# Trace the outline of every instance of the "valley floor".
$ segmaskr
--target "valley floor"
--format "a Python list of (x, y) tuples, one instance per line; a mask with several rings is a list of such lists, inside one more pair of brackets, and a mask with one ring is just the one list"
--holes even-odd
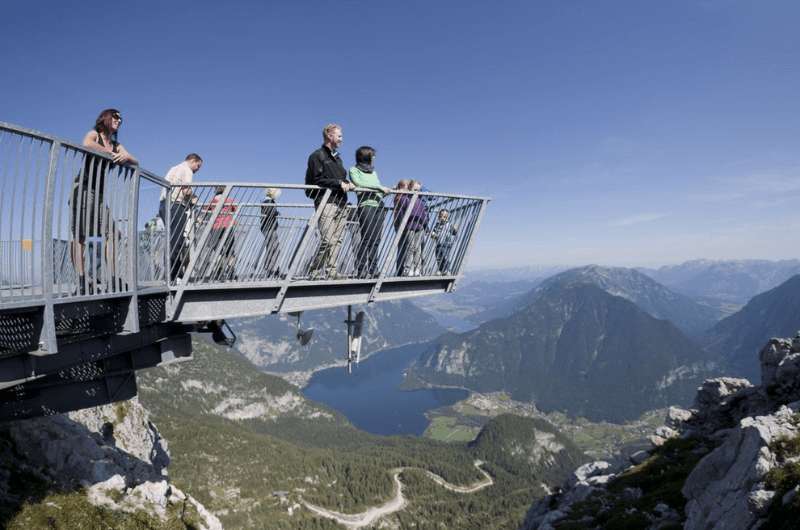
[(626, 445), (642, 443), (653, 430), (662, 424), (666, 411), (662, 409), (651, 411), (644, 414), (637, 420), (623, 424), (604, 422), (592, 422), (583, 418), (571, 418), (559, 412), (544, 413), (538, 410), (534, 404), (515, 401), (503, 392), (497, 392), (484, 394), (472, 392), (469, 397), (451, 406), (432, 410), (426, 415), (431, 421), (423, 436), (436, 440), (450, 442), (468, 442), (474, 439), (484, 425), (492, 418), (502, 414), (513, 414), (519, 416), (544, 419), (566, 434), (589, 456), (597, 459), (610, 458)]

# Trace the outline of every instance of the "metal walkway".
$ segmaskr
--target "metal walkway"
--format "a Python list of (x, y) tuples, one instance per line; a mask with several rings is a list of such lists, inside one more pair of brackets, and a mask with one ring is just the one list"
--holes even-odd
[(178, 188), (143, 168), (114, 165), (108, 157), (56, 137), (0, 122), (0, 421), (57, 413), (130, 398), (136, 395), (136, 370), (191, 356), (191, 332), (207, 330), (215, 320), (369, 303), (451, 291), (460, 277), (488, 202), (487, 198), (435, 193), (392, 192), (384, 197), (363, 189), (349, 194), (351, 203), (358, 196), (376, 201), (378, 208), (338, 207), (330, 190), (302, 185), (204, 182)]

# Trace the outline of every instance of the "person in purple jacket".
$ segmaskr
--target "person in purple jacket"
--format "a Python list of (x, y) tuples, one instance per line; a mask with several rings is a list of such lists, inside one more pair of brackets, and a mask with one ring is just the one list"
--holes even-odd
[[(422, 242), (423, 236), (428, 228), (428, 217), (427, 206), (424, 199), (417, 195), (409, 215), (405, 230), (404, 237), (406, 246), (401, 274), (403, 276), (417, 276), (421, 275), (422, 267)], [(419, 191), (420, 185), (419, 181), (411, 180), (408, 187), (409, 191)], [(411, 195), (404, 195), (403, 197), (405, 203), (402, 208), (405, 211), (413, 200)]]
[[(403, 194), (395, 194), (393, 204), (393, 222), (395, 230), (399, 231), (406, 210), (410, 201), (410, 196)], [(396, 256), (396, 275), (400, 277), (403, 273), (403, 266), (405, 262), (405, 256), (407, 248), (406, 235), (405, 231), (399, 234), (399, 239)], [(401, 179), (394, 188), (398, 191), (408, 191), (409, 180), (405, 179)]]

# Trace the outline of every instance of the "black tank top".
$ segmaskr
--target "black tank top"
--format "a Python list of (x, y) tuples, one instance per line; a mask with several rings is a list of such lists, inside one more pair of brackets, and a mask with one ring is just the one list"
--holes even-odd
[[(115, 164), (106, 158), (87, 153), (81, 178), (83, 184), (83, 188), (87, 189), (91, 184), (93, 189), (102, 193), (104, 189), (104, 182), (107, 171), (114, 168)], [(112, 139), (112, 152), (117, 154), (119, 143)], [(98, 132), (98, 142), (101, 146), (105, 147), (102, 135)]]

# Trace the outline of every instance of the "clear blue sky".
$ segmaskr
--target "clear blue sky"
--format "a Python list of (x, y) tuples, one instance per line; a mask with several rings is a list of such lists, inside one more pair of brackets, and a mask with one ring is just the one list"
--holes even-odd
[(589, 262), (628, 265), (673, 263), (691, 258), (797, 258), (800, 221), (800, 1), (554, 1), (174, 2), (24, 2), (12, 0), (0, 3), (0, 119), (80, 141), (101, 108), (120, 107), (125, 119), (120, 139), (145, 167), (162, 174), (191, 150), (201, 153), (207, 161), (198, 179), (302, 182), (306, 157), (320, 142), (321, 126), (332, 120), (344, 125), (346, 164), (357, 146), (366, 143), (378, 147), (378, 169), (387, 181), (416, 176), (432, 189), (494, 196), (472, 262), (484, 266)]

